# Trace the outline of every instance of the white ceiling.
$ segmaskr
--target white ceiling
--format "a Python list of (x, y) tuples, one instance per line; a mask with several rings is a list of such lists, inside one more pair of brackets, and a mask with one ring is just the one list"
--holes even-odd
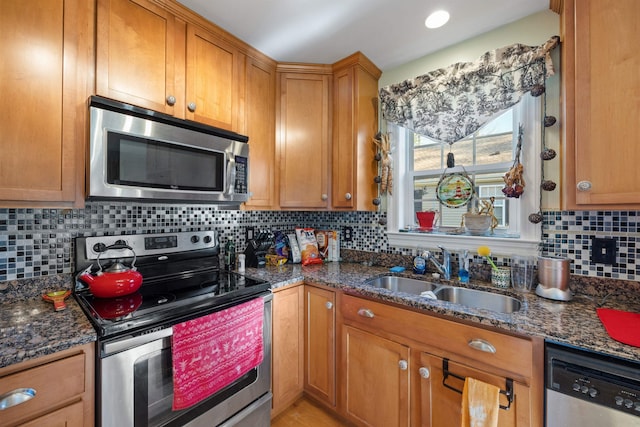
[[(446, 47), (548, 8), (550, 0), (178, 0), (178, 1), (270, 57), (281, 62), (333, 63), (357, 51), (361, 51), (384, 71), (388, 70)], [(449, 23), (440, 29), (429, 30), (423, 25), (427, 15), (438, 9), (445, 9), (452, 15)]]

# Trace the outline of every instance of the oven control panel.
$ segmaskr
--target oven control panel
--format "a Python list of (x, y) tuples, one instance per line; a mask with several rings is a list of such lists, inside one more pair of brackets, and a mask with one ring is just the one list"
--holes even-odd
[[(161, 255), (170, 253), (212, 248), (219, 246), (218, 234), (214, 229), (204, 231), (182, 232), (173, 233), (106, 236), (86, 237), (85, 243), (86, 259), (91, 260), (96, 260), (99, 254), (101, 259), (132, 257), (135, 253), (136, 257), (151, 255)], [(107, 249), (114, 245), (121, 247), (116, 249)]]

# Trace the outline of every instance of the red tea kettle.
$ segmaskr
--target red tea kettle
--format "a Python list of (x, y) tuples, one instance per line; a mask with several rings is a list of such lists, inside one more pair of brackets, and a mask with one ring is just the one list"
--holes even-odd
[[(125, 244), (115, 244), (105, 248), (98, 254), (97, 261), (100, 270), (94, 275), (90, 273), (91, 266), (80, 275), (80, 279), (88, 285), (91, 292), (95, 297), (102, 298), (112, 298), (131, 294), (137, 291), (142, 284), (143, 278), (141, 274), (135, 268), (136, 255), (132, 248)], [(105, 270), (100, 263), (100, 256), (105, 252), (109, 250), (120, 250), (122, 249), (128, 249), (132, 251), (134, 256), (131, 267), (127, 267), (122, 263), (118, 261)]]

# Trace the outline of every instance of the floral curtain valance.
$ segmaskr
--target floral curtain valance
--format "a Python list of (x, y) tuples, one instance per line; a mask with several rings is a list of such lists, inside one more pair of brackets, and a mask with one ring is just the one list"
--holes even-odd
[(517, 103), (523, 95), (535, 88), (539, 89), (544, 87), (545, 78), (554, 74), (550, 53), (559, 43), (559, 37), (555, 36), (540, 46), (526, 46), (519, 43), (487, 52), (474, 62), (458, 63), (400, 83), (381, 88), (379, 94), (383, 118), (435, 140), (450, 143), (460, 140), (473, 133), (485, 123)]

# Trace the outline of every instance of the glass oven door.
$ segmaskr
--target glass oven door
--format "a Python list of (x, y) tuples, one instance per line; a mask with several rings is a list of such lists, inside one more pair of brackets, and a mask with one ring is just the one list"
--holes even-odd
[[(270, 385), (271, 345), (271, 293), (266, 297), (263, 327), (264, 356), (263, 363), (220, 391), (192, 407), (178, 411), (172, 411), (173, 395), (173, 380), (171, 350), (171, 328), (102, 345), (103, 352), (110, 354), (98, 361), (98, 389), (97, 403), (99, 425), (126, 427), (184, 426), (205, 419), (207, 425), (218, 425), (246, 407), (269, 391)], [(117, 350), (128, 347), (124, 352)]]

